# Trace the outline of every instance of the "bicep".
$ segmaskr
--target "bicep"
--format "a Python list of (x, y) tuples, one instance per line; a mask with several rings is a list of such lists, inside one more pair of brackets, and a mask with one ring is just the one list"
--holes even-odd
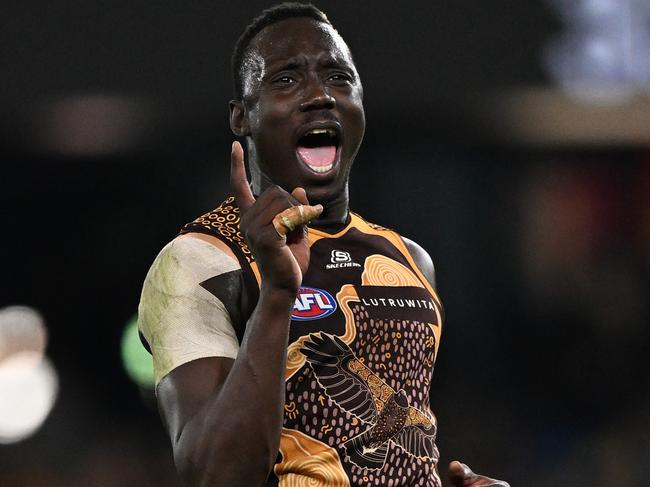
[(233, 358), (219, 357), (207, 357), (188, 362), (174, 369), (161, 380), (156, 390), (159, 409), (167, 430), (175, 446), (180, 438), (184, 427), (193, 417), (197, 415), (209, 400), (218, 394), (230, 371), (234, 362)]

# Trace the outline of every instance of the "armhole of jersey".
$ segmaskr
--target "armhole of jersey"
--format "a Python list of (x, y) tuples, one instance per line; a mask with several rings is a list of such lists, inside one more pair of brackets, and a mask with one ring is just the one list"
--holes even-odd
[(418, 277), (425, 287), (431, 293), (440, 309), (443, 310), (441, 301), (436, 290), (423, 273), (402, 237), (392, 230), (388, 230), (394, 238), (390, 239), (392, 243), (399, 242), (396, 246), (403, 254), (411, 266), (415, 271)]
[(384, 237), (396, 247), (401, 252), (408, 262), (425, 288), (431, 293), (436, 303), (440, 307), (441, 313), (444, 316), (443, 306), (436, 290), (424, 275), (408, 247), (401, 236), (394, 230), (367, 222), (363, 217), (355, 213), (351, 212), (352, 217), (351, 225), (356, 225), (363, 228), (362, 231)]

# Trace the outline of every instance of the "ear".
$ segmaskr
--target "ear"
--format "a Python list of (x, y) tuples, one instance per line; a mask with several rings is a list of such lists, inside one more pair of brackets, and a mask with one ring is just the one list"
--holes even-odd
[(239, 137), (249, 136), (250, 132), (246, 110), (242, 101), (231, 100), (229, 103), (230, 113), (230, 125), (232, 132)]

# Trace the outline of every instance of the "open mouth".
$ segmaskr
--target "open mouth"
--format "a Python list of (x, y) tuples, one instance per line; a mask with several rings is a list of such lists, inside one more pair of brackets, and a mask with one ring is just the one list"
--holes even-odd
[(319, 173), (325, 173), (333, 168), (337, 159), (337, 152), (340, 137), (337, 131), (332, 128), (314, 128), (305, 133), (298, 141), (297, 148), (297, 152), (301, 160), (313, 171)]

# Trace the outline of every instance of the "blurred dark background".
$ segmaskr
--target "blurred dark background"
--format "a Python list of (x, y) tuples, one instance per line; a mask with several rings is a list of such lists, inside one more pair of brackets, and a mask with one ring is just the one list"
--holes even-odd
[[(442, 475), (451, 459), (461, 459), (478, 471), (508, 480), (513, 486), (641, 486), (650, 475), (650, 408), (648, 355), (650, 340), (650, 42), (650, 10), (646, 2), (633, 0), (371, 2), (325, 1), (318, 2), (352, 48), (364, 86), (368, 130), (351, 179), (352, 209), (419, 242), (433, 257), (447, 318), (432, 388), (432, 406), (438, 417)], [(0, 107), (0, 211), (3, 229), (0, 309), (21, 304), (40, 312), (49, 336), (46, 354), (58, 380), (58, 395), (44, 424), (21, 442), (4, 431), (12, 421), (5, 411), (29, 408), (26, 396), (9, 397), (11, 373), (0, 373), (0, 410), (8, 424), (0, 427), (0, 486), (177, 486), (168, 439), (162, 429), (151, 390), (134, 382), (125, 371), (122, 349), (123, 332), (136, 313), (142, 281), (157, 252), (188, 221), (218, 204), (227, 192), (230, 134), (227, 118), (231, 88), (229, 63), (231, 46), (250, 19), (271, 2), (146, 2), (139, 0), (99, 2), (6, 2), (2, 5)], [(7, 340), (0, 321), (0, 370), (11, 357)]]

